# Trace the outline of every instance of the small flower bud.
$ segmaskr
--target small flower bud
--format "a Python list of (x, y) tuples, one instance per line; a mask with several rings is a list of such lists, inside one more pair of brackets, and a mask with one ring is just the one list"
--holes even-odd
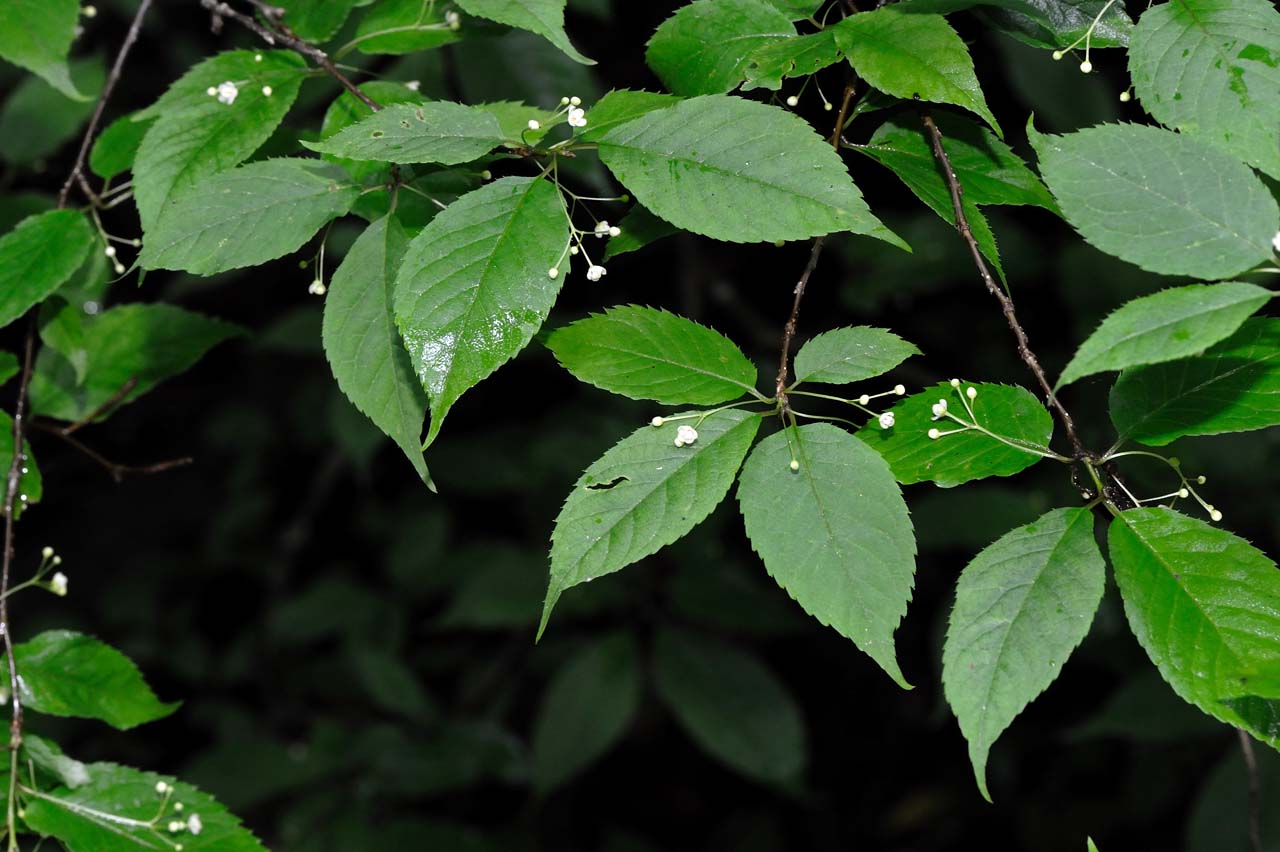
[(43, 559), (50, 559), (54, 554), (54, 549), (50, 546), (46, 546), (42, 549), (41, 554)]
[(1205, 484), (1207, 480), (1207, 476), (1201, 475), (1196, 478), (1197, 484)]
[(62, 564), (62, 558), (58, 555), (54, 555), (51, 560), (51, 564), (56, 567)]
[(610, 237), (616, 237), (620, 235), (621, 231), (620, 227), (616, 226), (611, 226), (608, 232)]
[(1222, 520), (1223, 516), (1222, 512), (1216, 509), (1211, 509), (1209, 514), (1211, 519), (1216, 522), (1220, 522)]
[(52, 593), (60, 597), (66, 597), (68, 590), (68, 578), (63, 572), (57, 572), (49, 579), (49, 588)]
[(1121, 92), (1119, 96), (1119, 100), (1123, 103), (1128, 103), (1131, 99), (1131, 93), (1127, 90)]
[(155, 785), (155, 790), (157, 794), (163, 795), (170, 789), (166, 782), (162, 781), (158, 781)]
[(211, 86), (206, 89), (207, 95), (212, 96), (216, 96), (218, 92), (216, 87)]
[(832, 103), (824, 101), (823, 107), (825, 111), (832, 111), (833, 107)]
[(1056, 61), (1060, 60), (1064, 57), (1064, 53), (1059, 50), (1055, 50), (1052, 54), (1052, 59)]
[(450, 10), (445, 16), (445, 21), (450, 30), (455, 31), (459, 30), (461, 26), (461, 17), (457, 11)]
[(1177, 493), (1178, 498), (1185, 498), (1189, 497), (1190, 492), (1186, 487), (1182, 487)]
[(650, 420), (650, 425), (654, 427), (660, 427), (665, 424), (665, 419), (660, 416), (655, 416)]
[(118, 275), (122, 275), (127, 271), (123, 264), (117, 262), (114, 266), (114, 273)]
[(486, 169), (481, 172), (480, 175), (481, 179), (487, 181), (492, 179), (492, 172)]
[(608, 233), (610, 229), (610, 223), (606, 220), (602, 220), (595, 225), (594, 232), (597, 236), (603, 236)]
[(800, 462), (796, 459), (792, 459), (789, 464), (790, 470), (794, 472), (800, 470)]
[(927, 434), (928, 438), (936, 440), (940, 437), (940, 431), (936, 428), (929, 429)]
[(268, 85), (264, 85), (261, 90), (263, 95), (269, 97), (272, 95), (273, 91), (272, 87)]
[(327, 286), (319, 279), (314, 279), (308, 287), (308, 292), (313, 295), (322, 296), (327, 292)]
[(254, 57), (254, 61), (257, 62), (262, 62), (263, 58), (263, 57), (261, 53), (257, 53)]
[(175, 812), (179, 812), (183, 811), (185, 807), (184, 803), (180, 802), (175, 802), (173, 805)]
[(786, 104), (790, 107), (796, 107), (798, 104), (798, 96), (793, 95), (786, 98)]
[(570, 105), (570, 98), (566, 96), (560, 99), (561, 105)]
[(966, 389), (966, 396), (971, 400), (975, 399), (978, 393), (977, 388), (971, 386)]
[(1273, 237), (1271, 242), (1273, 248), (1276, 252), (1280, 252), (1280, 230)]
[(531, 119), (527, 122), (527, 126), (529, 130), (539, 130), (541, 126), (539, 121), (535, 119)]
[(580, 253), (580, 249), (576, 245), (570, 247), (570, 253), (572, 256), (576, 256)]
[(421, 84), (420, 80), (409, 80), (404, 83), (405, 87), (412, 91), (416, 92), (420, 91)]
[(168, 830), (172, 833), (177, 833), (183, 831), (187, 825), (184, 822), (176, 820), (168, 822)]
[(939, 399), (939, 401), (932, 406), (932, 411), (934, 419), (940, 418), (946, 415), (948, 408), (947, 403), (945, 399)]
[(900, 396), (905, 394), (906, 390), (905, 386), (902, 384), (896, 384), (893, 390), (895, 394)]
[(570, 104), (575, 107), (580, 105), (581, 101), (580, 97), (574, 96), (570, 98)]
[(863, 394), (857, 400), (860, 405), (866, 405), (870, 402), (870, 398), (868, 394)]
[(954, 388), (958, 388), (962, 382), (957, 378), (952, 378), (950, 381), (950, 385)]
[(1082, 73), (1086, 74), (1090, 73), (1093, 69), (1092, 63), (1088, 60), (1085, 60), (1080, 64), (1079, 69)]
[(107, 245), (104, 250), (105, 257), (114, 258), (117, 253), (116, 247), (109, 245)]
[(92, 5), (86, 5), (81, 9), (81, 13), (84, 17), (89, 18), (96, 17), (97, 13), (96, 7)]
[(547, 274), (550, 279), (555, 279), (559, 277), (560, 271), (557, 267), (552, 267), (548, 270)]

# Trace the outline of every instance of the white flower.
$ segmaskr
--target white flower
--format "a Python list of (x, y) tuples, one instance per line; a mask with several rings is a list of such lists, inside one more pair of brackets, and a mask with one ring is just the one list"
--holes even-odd
[(603, 237), (609, 233), (610, 229), (610, 223), (606, 220), (602, 220), (597, 223), (594, 229), (595, 236)]
[(933, 419), (938, 419), (945, 416), (947, 413), (948, 407), (945, 399), (939, 399), (939, 401), (932, 406)]
[(239, 90), (235, 83), (230, 81), (225, 81), (217, 86), (215, 93), (218, 101), (226, 105), (233, 104), (238, 95)]
[(198, 814), (193, 813), (188, 817), (186, 825), (191, 834), (196, 835), (200, 834), (203, 829), (202, 821)]
[(1280, 230), (1272, 237), (1272, 245), (1276, 252), (1280, 252)]
[(590, 281), (595, 282), (599, 281), (604, 276), (607, 274), (607, 270), (602, 265), (591, 265), (587, 271), (586, 276)]
[(885, 412), (879, 415), (878, 422), (882, 429), (889, 429), (893, 427), (895, 423), (895, 415), (891, 412)]
[(456, 31), (460, 29), (461, 25), (461, 18), (458, 12), (453, 10), (451, 10), (445, 13), (445, 21), (450, 30)]
[(68, 586), (68, 578), (63, 572), (56, 572), (50, 579), (49, 583), (50, 591), (56, 595), (63, 597), (67, 596)]
[(677, 434), (675, 440), (675, 445), (679, 447), (692, 444), (698, 440), (698, 433), (693, 427), (686, 425), (680, 425), (677, 430)]
[(534, 131), (539, 130), (541, 126), (539, 121), (535, 119), (530, 119), (527, 123), (528, 129)]
[(585, 116), (585, 111), (579, 107), (573, 106), (568, 109), (567, 118), (568, 124), (573, 127), (584, 127), (587, 123)]
[(310, 294), (320, 296), (325, 294), (327, 290), (326, 286), (320, 279), (315, 279), (309, 286), (308, 291)]
[(412, 91), (419, 92), (421, 84), (419, 80), (409, 80), (404, 83), (405, 87)]

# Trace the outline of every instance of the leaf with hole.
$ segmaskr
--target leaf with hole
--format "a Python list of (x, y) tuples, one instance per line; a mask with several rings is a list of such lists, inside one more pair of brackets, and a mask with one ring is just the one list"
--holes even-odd
[(352, 159), (401, 163), (436, 163), (450, 165), (468, 162), (477, 159), (503, 143), (505, 138), (496, 118), (482, 108), (442, 101), (417, 104), (393, 104), (319, 142), (302, 144), (313, 150)]

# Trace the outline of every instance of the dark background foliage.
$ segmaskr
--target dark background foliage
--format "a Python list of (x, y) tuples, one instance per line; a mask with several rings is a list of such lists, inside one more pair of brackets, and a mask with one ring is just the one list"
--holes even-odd
[[(1131, 638), (1112, 588), (1081, 651), (994, 748), (989, 769), (994, 807), (977, 795), (962, 739), (939, 689), (940, 646), (955, 579), (972, 554), (1013, 525), (1075, 498), (1064, 467), (1044, 463), (1023, 476), (944, 491), (927, 484), (906, 489), (921, 546), (915, 599), (898, 635), (903, 668), (917, 689), (903, 693), (850, 643), (806, 617), (766, 575), (729, 504), (683, 541), (621, 573), (568, 593), (543, 642), (533, 644), (553, 517), (580, 469), (658, 409), (579, 385), (537, 344), (464, 399), (428, 457), (441, 494), (428, 494), (397, 451), (339, 395), (319, 346), (321, 300), (306, 293), (317, 243), (291, 259), (210, 279), (159, 273), (114, 284), (111, 301), (164, 300), (246, 324), (254, 336), (222, 346), (192, 371), (82, 435), (108, 458), (133, 464), (192, 454), (192, 467), (115, 484), (89, 460), (50, 438), (34, 436), (47, 496), (19, 525), (21, 565), (47, 542), (63, 553), (73, 593), (65, 600), (25, 594), (14, 607), (20, 638), (57, 623), (98, 635), (136, 658), (163, 697), (187, 701), (177, 715), (131, 734), (106, 734), (88, 723), (32, 721), (81, 759), (115, 759), (179, 774), (218, 795), (278, 850), (905, 850), (1082, 850), (1087, 832), (1106, 850), (1243, 850), (1244, 776), (1232, 732), (1177, 701)], [(573, 651), (617, 630), (635, 635), (646, 655), (658, 627), (678, 624), (757, 654), (797, 697), (808, 729), (808, 766), (799, 782), (782, 790), (744, 779), (698, 750), (646, 683), (639, 713), (620, 747), (548, 797), (531, 793), (530, 735), (547, 680)], [(869, 158), (845, 157), (874, 209), (915, 247), (912, 256), (860, 237), (834, 237), (801, 311), (801, 337), (844, 323), (893, 328), (924, 350), (895, 376), (915, 388), (951, 376), (1029, 384), (995, 303), (984, 293), (956, 235)], [(552, 327), (613, 303), (659, 304), (728, 333), (772, 375), (779, 334), (808, 247), (738, 246), (682, 235), (613, 261), (600, 284), (572, 276), (551, 319)], [(611, 87), (659, 87), (643, 63), (644, 40), (678, 3), (571, 2), (569, 33), (599, 67), (575, 66), (534, 37), (502, 31), (421, 57), (363, 59), (368, 71), (471, 102), (502, 97), (549, 107), (566, 93), (592, 100)], [(1055, 373), (1099, 317), (1126, 299), (1169, 283), (1096, 253), (1044, 210), (991, 210), (1013, 294), (1042, 361)], [(1127, 82), (1118, 53), (1095, 52), (1092, 76), (958, 16), (995, 113), (1012, 130), (1034, 110), (1041, 128), (1065, 130), (1142, 114), (1116, 97)], [(1208, 490), (1234, 530), (1273, 552), (1280, 528), (1273, 487), (1280, 448), (1274, 433), (1182, 441), (1184, 467), (1209, 474)], [(216, 37), (196, 2), (166, 0), (153, 11), (106, 119), (146, 105), (199, 57), (253, 41), (230, 25)], [(34, 193), (55, 193), (75, 153), (71, 143), (35, 163), (5, 163), (0, 217), (11, 223)], [(134, 4), (106, 0), (76, 49), (79, 56), (113, 56)], [(1087, 444), (1111, 442), (1102, 375), (1067, 391)], [(337, 87), (323, 77), (307, 83), (282, 138), (313, 133)], [(326, 266), (330, 271), (357, 231), (340, 223), (329, 233)], [(127, 204), (105, 219), (113, 234), (139, 233)], [(831, 120), (811, 88), (798, 109), (822, 128)], [(1163, 488), (1137, 464), (1129, 474), (1146, 494)], [(571, 180), (594, 189), (606, 175), (586, 165)], [(847, 137), (863, 141), (881, 116), (861, 117)], [(35, 134), (54, 108), (7, 130)], [(1263, 749), (1273, 808), (1278, 762)], [(4, 67), (0, 85), (10, 93), (21, 75)], [(16, 352), (19, 332), (10, 328), (0, 346)], [(830, 97), (841, 81), (819, 78)]]

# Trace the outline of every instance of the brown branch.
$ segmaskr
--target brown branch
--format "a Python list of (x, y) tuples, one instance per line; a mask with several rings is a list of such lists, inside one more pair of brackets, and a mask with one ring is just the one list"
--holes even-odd
[(137, 385), (138, 377), (135, 375), (126, 380), (110, 397), (88, 414), (76, 422), (59, 429), (59, 431), (64, 437), (71, 434), (114, 410)]
[(1029, 344), (1027, 336), (1018, 319), (1012, 300), (991, 274), (972, 232), (963, 208), (963, 189), (945, 150), (941, 133), (929, 113), (921, 110), (921, 119), (930, 138), (933, 153), (950, 193), (956, 228), (966, 243), (979, 274), (987, 289), (999, 302), (1005, 318), (1017, 341), (1019, 356), (1034, 375), (1045, 395), (1047, 403), (1058, 416), (1064, 427), (1076, 459), (1093, 458), (1080, 442), (1071, 415), (1057, 398), (1043, 370)]
[(193, 457), (184, 457), (143, 465), (127, 465), (113, 462), (72, 435), (70, 429), (56, 426), (38, 419), (32, 421), (31, 427), (59, 438), (101, 466), (112, 478), (117, 483), (121, 483), (127, 476), (147, 475), (156, 474), (194, 463)]
[(245, 14), (218, 0), (200, 0), (201, 6), (209, 11), (213, 19), (213, 32), (220, 32), (223, 18), (230, 18), (251, 31), (269, 45), (287, 48), (314, 62), (355, 97), (375, 111), (382, 110), (382, 105), (370, 97), (336, 67), (325, 51), (279, 28), (279, 22), (284, 10), (253, 0), (249, 0), (276, 29), (265, 26), (251, 16)]
[(1243, 729), (1237, 729), (1240, 744), (1248, 777), (1248, 828), (1251, 852), (1263, 852), (1261, 833), (1261, 788), (1259, 770), (1250, 737)]
[[(779, 368), (775, 382), (775, 395), (783, 411), (789, 410), (789, 402), (786, 390), (789, 370), (790, 352), (796, 331), (799, 311), (809, 280), (816, 268), (824, 247), (826, 237), (822, 236), (814, 239), (808, 261), (794, 289), (794, 297), (790, 314), (785, 324), (780, 349)], [(835, 150), (839, 150), (841, 131), (854, 97), (855, 88), (852, 73), (844, 88), (840, 109), (829, 141)]]
[[(58, 200), (58, 208), (65, 208), (72, 186), (79, 182), (88, 191), (87, 182), (83, 177), (84, 165), (107, 103), (121, 76), (124, 64), (139, 34), (142, 22), (153, 0), (142, 0), (118, 53), (100, 95), (88, 126), (84, 135), (73, 167), (59, 193)], [(93, 193), (89, 192), (90, 200), (94, 199)]]

